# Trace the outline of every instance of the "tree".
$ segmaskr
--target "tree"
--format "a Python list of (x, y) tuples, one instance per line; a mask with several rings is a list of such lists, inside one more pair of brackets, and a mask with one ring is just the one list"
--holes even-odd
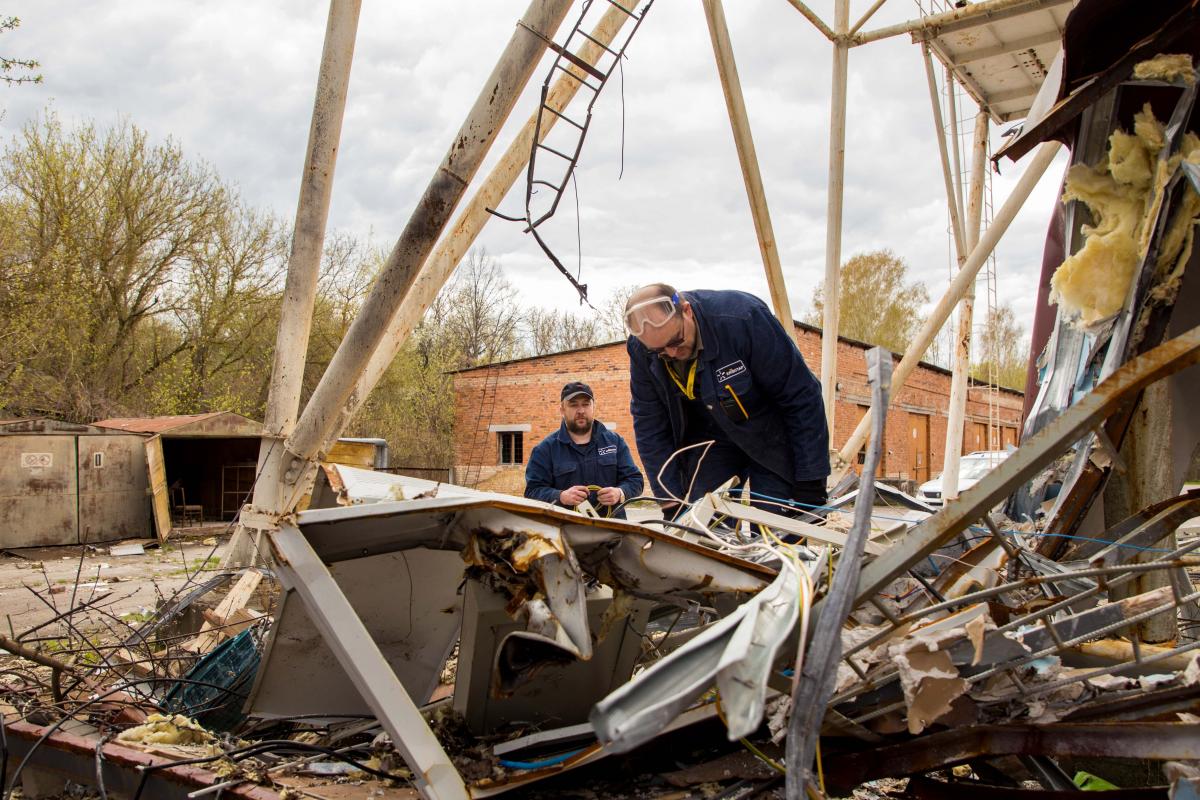
[(625, 323), (625, 309), (628, 299), (640, 287), (633, 284), (627, 284), (614, 289), (605, 301), (600, 304), (597, 309), (600, 325), (600, 331), (605, 341), (624, 340), (628, 335)]
[[(922, 324), (919, 308), (928, 301), (928, 292), (921, 282), (907, 283), (907, 264), (890, 250), (884, 249), (854, 256), (842, 266), (839, 293), (839, 335), (887, 348), (895, 352), (904, 352)], [(819, 327), (823, 322), (823, 286), (818, 285), (813, 294), (813, 310), (805, 321)]]
[(554, 310), (548, 311), (535, 307), (526, 313), (525, 324), (528, 336), (528, 354), (537, 356), (557, 352), (593, 346), (609, 339), (604, 333), (602, 320), (594, 315), (577, 314), (567, 311)]
[(521, 352), (520, 322), (523, 316), (517, 301), (517, 292), (507, 279), (499, 262), (487, 255), (486, 251), (473, 249), (431, 305), (417, 333), (417, 338), (424, 341), (424, 351), (430, 354), (433, 350), (455, 353), (453, 360), (457, 368), (466, 368), (514, 357)]
[(260, 309), (279, 269), (276, 225), (251, 213), (207, 165), (189, 162), (174, 143), (152, 144), (144, 132), (125, 121), (104, 132), (89, 124), (68, 131), (51, 115), (27, 125), (6, 152), (0, 168), (0, 204), (5, 222), (0, 250), (7, 280), (0, 294), (0, 329), (13, 333), (0, 369), (0, 404), (20, 413), (44, 413), (86, 421), (113, 414), (203, 410), (208, 401), (199, 387), (214, 375), (245, 359), (244, 345), (261, 323), (263, 313), (248, 313), (256, 301)]
[(1021, 391), (1025, 390), (1028, 356), (1028, 341), (1023, 327), (1016, 322), (1014, 312), (1009, 305), (1003, 304), (988, 314), (974, 348), (977, 359), (972, 365), (971, 376), (977, 380)]
[[(0, 81), (10, 86), (23, 83), (42, 83), (42, 75), (32, 72), (41, 65), (38, 61), (31, 59), (8, 58), (0, 55)], [(14, 30), (20, 25), (20, 19), (15, 17), (8, 17), (0, 16), (0, 34)]]

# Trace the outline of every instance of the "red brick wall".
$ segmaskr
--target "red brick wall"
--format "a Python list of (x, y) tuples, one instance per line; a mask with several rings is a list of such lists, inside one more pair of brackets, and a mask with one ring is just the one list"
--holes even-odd
[[(523, 466), (500, 466), (498, 433), (488, 431), (489, 425), (530, 425), (530, 431), (522, 433), (525, 457), (540, 440), (557, 430), (560, 422), (559, 395), (563, 383), (576, 380), (588, 383), (596, 394), (597, 418), (614, 426), (637, 455), (629, 409), (629, 368), (624, 342), (522, 360), (460, 372), (455, 375), (456, 411), (455, 465), (457, 481), (476, 483), (482, 488), (519, 493), (523, 490)], [(934, 368), (919, 366), (898, 394), (893, 396), (889, 407), (883, 475), (900, 480), (912, 479), (913, 445), (909, 414), (928, 414), (931, 475), (939, 473), (943, 465), (951, 375)], [(832, 443), (838, 449), (847, 441), (869, 401), (864, 347), (841, 340), (838, 344), (838, 397)], [(994, 447), (999, 449), (1002, 433), (1016, 439), (1022, 404), (1022, 395), (1007, 391), (992, 392), (1003, 431), (994, 433)], [(987, 424), (989, 413), (987, 388), (978, 387), (969, 390), (966, 431), (972, 431), (972, 422)], [(801, 351), (811, 370), (819, 377), (821, 358), (820, 334), (804, 328), (798, 328)], [(987, 448), (976, 447), (970, 435), (964, 435), (964, 451)]]

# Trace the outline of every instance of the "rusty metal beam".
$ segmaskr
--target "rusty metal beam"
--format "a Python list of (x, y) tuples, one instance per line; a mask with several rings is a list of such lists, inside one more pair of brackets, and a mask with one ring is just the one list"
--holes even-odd
[[(898, 393), (921, 359), (934, 337), (945, 323), (954, 307), (973, 283), (978, 273), (1053, 159), (1059, 148), (1059, 143), (1046, 143), (1033, 158), (1009, 195), (951, 283), (910, 344), (893, 375), (893, 393)], [(839, 465), (834, 469), (835, 482), (845, 475), (851, 461), (865, 441), (870, 415), (864, 415), (838, 454)]]
[(1158, 760), (1187, 760), (1200, 758), (1200, 736), (1196, 736), (1196, 726), (1182, 723), (1122, 723), (1109, 724), (995, 725), (958, 728), (889, 747), (875, 746), (867, 751), (826, 757), (824, 766), (827, 780), (837, 787), (852, 787), (876, 778), (917, 774), (965, 762), (975, 758), (1020, 755), (1115, 757)]
[(482, 162), (546, 48), (572, 4), (569, 0), (533, 0), (489, 77), (377, 277), (372, 290), (330, 362), (289, 438), (283, 459), (298, 462), (286, 466), (285, 481), (295, 486), (284, 502), (297, 502), (312, 471), (305, 462), (311, 463), (339, 420), (339, 410), (346, 404), (376, 349), (380, 346), (392, 318)]
[(985, 2), (974, 3), (962, 8), (920, 18), (855, 35), (850, 40), (856, 46), (910, 32), (917, 41), (927, 40), (946, 33), (1040, 10), (1069, 3), (1073, 0), (985, 0)]
[(743, 177), (773, 308), (778, 319), (794, 341), (797, 335), (781, 264), (777, 242), (771, 219), (747, 110), (728, 28), (721, 0), (702, 0), (736, 150)]
[[(375, 352), (346, 405), (339, 412), (339, 420), (324, 445), (329, 447), (370, 394), (443, 286), (491, 217), (489, 210), (497, 207), (519, 177), (525, 173), (535, 136), (540, 143), (550, 134), (559, 119), (558, 113), (542, 115), (535, 111), (514, 138), (440, 241), (435, 251), (426, 259), (391, 319), (381, 347)], [(577, 57), (591, 65), (596, 64), (631, 17), (622, 6), (611, 5), (577, 51)], [(569, 68), (552, 85), (546, 99), (546, 105), (552, 112), (564, 112), (582, 85), (583, 75)]]

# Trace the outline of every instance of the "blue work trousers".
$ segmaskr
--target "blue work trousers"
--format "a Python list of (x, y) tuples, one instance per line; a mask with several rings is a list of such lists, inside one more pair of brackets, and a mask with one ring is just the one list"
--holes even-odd
[(801, 506), (787, 508), (776, 503), (795, 498), (796, 486), (752, 459), (737, 445), (728, 441), (716, 440), (706, 452), (703, 446), (693, 448), (676, 456), (682, 463), (683, 485), (693, 484), (687, 499), (689, 503), (714, 490), (735, 475), (740, 479), (743, 488), (747, 481), (752, 492), (752, 505), (767, 511), (819, 524), (825, 515), (822, 510), (805, 509)]

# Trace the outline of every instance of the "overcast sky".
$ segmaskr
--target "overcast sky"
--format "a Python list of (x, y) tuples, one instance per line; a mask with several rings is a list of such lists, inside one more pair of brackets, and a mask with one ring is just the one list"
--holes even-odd
[[(44, 84), (0, 89), (0, 133), (5, 141), (49, 106), (68, 124), (92, 120), (105, 127), (125, 117), (157, 139), (174, 138), (189, 157), (206, 160), (240, 189), (247, 202), (293, 218), (328, 4), (314, 0), (114, 0), (88, 3), (51, 0), (9, 0), (0, 4), (0, 14), (21, 17), (21, 28), (0, 38), (3, 55), (41, 60)], [(571, 191), (545, 234), (565, 262), (575, 265), (577, 232), (582, 242), (582, 276), (597, 301), (619, 286), (663, 280), (684, 288), (740, 288), (769, 297), (702, 9), (698, 0), (658, 0), (629, 48), (623, 83), (615, 76), (598, 102), (578, 174), (579, 214)], [(441, 0), (431, 3), (364, 0), (331, 212), (331, 225), (392, 246), (526, 7), (515, 0)], [(784, 0), (735, 0), (726, 10), (794, 314), (802, 317), (824, 270), (831, 45)], [(843, 257), (888, 246), (905, 260), (936, 301), (949, 282), (950, 255), (943, 185), (920, 49), (906, 35), (851, 50)], [(1064, 166), (1060, 155), (997, 250), (998, 295), (1029, 330), (1042, 244)], [(516, 224), (494, 219), (477, 241), (496, 257), (529, 304), (577, 310), (573, 290)], [(539, 68), (480, 174), (485, 172), (533, 110), (548, 62)], [(912, 0), (889, 0), (867, 29), (915, 16)], [(1025, 164), (1005, 162), (992, 187), (997, 209)], [(522, 179), (502, 207), (520, 214), (525, 193)], [(824, 20), (832, 21), (832, 0), (810, 3)], [(850, 17), (855, 20), (870, 3), (854, 0)], [(969, 121), (976, 109), (970, 104), (959, 112)]]

